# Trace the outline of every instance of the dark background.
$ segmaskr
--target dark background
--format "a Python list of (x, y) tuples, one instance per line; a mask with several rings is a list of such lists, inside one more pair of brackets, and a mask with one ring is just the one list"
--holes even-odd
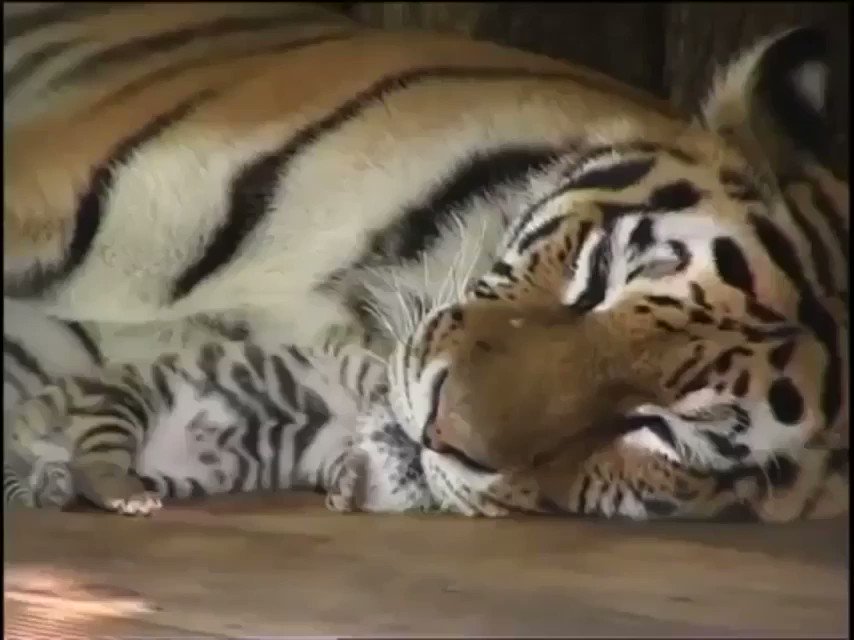
[(848, 176), (849, 104), (849, 6), (843, 2), (654, 3), (438, 2), (375, 2), (371, 3), (337, 3), (343, 12), (370, 26), (452, 31), (583, 64), (669, 99), (688, 113), (693, 113), (704, 88), (708, 86), (714, 64), (725, 62), (741, 49), (759, 37), (782, 28), (806, 24), (825, 28), (831, 40), (832, 85), (830, 111), (835, 133), (833, 167)]

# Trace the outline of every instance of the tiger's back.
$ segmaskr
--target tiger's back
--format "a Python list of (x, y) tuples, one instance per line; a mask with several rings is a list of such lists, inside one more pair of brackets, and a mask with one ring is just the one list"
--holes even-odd
[(171, 322), (204, 315), (232, 324), (274, 328), (277, 337), (313, 341), (320, 330), (353, 323), (352, 303), (358, 292), (346, 275), (375, 261), (445, 263), (456, 247), (446, 246), (439, 230), (453, 212), (463, 210), (474, 229), (488, 196), (546, 163), (584, 130), (616, 120), (640, 123), (652, 138), (676, 135), (683, 126), (662, 104), (594, 73), (531, 54), (437, 34), (391, 34), (360, 29), (317, 8), (294, 5), (178, 4), (80, 9), (35, 29), (14, 31), (6, 49), (12, 67), (7, 71), (6, 180), (4, 292), (61, 317), (111, 323)]

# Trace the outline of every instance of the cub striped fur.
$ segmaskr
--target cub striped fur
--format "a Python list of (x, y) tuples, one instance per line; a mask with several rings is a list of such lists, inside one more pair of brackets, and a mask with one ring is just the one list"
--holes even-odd
[(145, 513), (160, 506), (161, 499), (287, 488), (326, 489), (335, 480), (338, 469), (355, 436), (358, 416), (385, 390), (385, 366), (369, 353), (348, 347), (324, 353), (285, 347), (270, 353), (249, 342), (215, 342), (192, 352), (164, 355), (149, 364), (110, 365), (95, 376), (69, 376), (56, 379), (17, 407), (7, 424), (7, 450), (17, 465), (7, 462), (3, 486), (13, 491), (12, 477), (17, 473), (20, 481), (13, 498), (27, 505), (65, 507), (80, 495), (101, 508), (128, 514)]

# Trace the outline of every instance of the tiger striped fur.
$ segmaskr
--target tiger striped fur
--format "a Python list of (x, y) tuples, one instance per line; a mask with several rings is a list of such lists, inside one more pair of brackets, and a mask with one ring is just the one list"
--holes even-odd
[[(334, 477), (326, 475), (328, 457), (313, 455), (292, 484), (322, 484), (334, 509), (399, 510), (431, 506), (463, 513), (497, 515), (520, 509), (632, 517), (717, 517), (736, 507), (767, 521), (826, 516), (847, 509), (847, 334), (848, 186), (822, 166), (824, 90), (822, 39), (811, 30), (796, 30), (759, 43), (721, 73), (697, 123), (689, 123), (667, 106), (597, 74), (535, 55), (447, 35), (376, 33), (311, 5), (264, 3), (5, 4), (4, 299), (26, 309), (5, 327), (4, 380), (19, 406), (4, 425), (42, 424), (18, 451), (34, 469), (52, 462), (31, 448), (56, 425), (66, 446), (86, 437), (88, 421), (133, 435), (100, 451), (116, 461), (101, 487), (71, 466), (48, 467), (60, 486), (35, 502), (58, 503), (67, 484), (110, 509), (142, 512), (157, 505), (125, 474), (151, 450), (166, 401), (151, 370), (166, 371), (191, 395), (182, 433), (197, 430), (204, 384), (220, 385), (215, 397), (263, 441), (298, 409), (239, 385), (246, 377), (249, 344), (265, 362), (340, 340), (363, 343), (389, 362), (389, 398), (380, 402), (360, 400), (338, 382), (314, 391), (330, 407), (340, 395), (350, 404), (312, 439), (322, 451), (323, 432), (338, 443)], [(664, 343), (654, 367), (637, 373), (653, 399), (621, 416), (624, 433), (577, 465), (562, 466), (556, 495), (526, 465), (540, 425), (536, 406), (509, 427), (522, 448), (482, 447), (478, 439), (496, 425), (444, 416), (448, 390), (478, 399), (479, 386), (457, 375), (491, 320), (513, 309), (515, 325), (544, 308), (579, 318), (577, 326), (603, 326), (603, 339), (585, 346), (567, 332), (566, 343), (584, 361), (596, 357), (634, 372), (633, 350)], [(518, 365), (558, 395), (577, 385), (585, 370), (548, 377), (521, 340), (509, 343)], [(496, 388), (507, 406), (528, 406), (530, 390), (510, 376)], [(198, 482), (207, 491), (264, 486), (239, 470), (224, 484)], [(212, 349), (233, 353), (210, 380), (199, 363)], [(293, 361), (295, 384), (312, 388), (316, 368)], [(33, 359), (49, 335), (63, 345)], [(196, 485), (171, 477), (179, 496)], [(105, 366), (80, 351), (92, 342)], [(245, 444), (232, 455), (259, 462)], [(496, 469), (515, 454), (514, 470)], [(335, 371), (334, 358), (316, 367)], [(171, 493), (165, 479), (155, 494)], [(655, 379), (677, 381), (658, 389)]]

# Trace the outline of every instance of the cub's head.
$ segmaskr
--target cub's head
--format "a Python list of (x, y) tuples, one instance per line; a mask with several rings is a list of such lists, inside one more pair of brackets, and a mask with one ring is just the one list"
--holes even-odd
[(491, 471), (538, 465), (560, 450), (574, 449), (579, 465), (593, 450), (620, 435), (618, 415), (644, 402), (667, 404), (659, 379), (665, 369), (692, 354), (689, 332), (669, 331), (664, 320), (660, 338), (640, 343), (635, 339), (650, 309), (663, 314), (688, 304), (701, 311), (689, 320), (703, 326), (711, 316), (737, 322), (798, 322), (799, 288), (804, 282), (829, 299), (847, 292), (847, 264), (831, 255), (820, 269), (793, 275), (775, 233), (781, 226), (795, 255), (809, 255), (808, 237), (788, 232), (797, 226), (799, 197), (798, 184), (821, 184), (822, 192), (847, 199), (847, 188), (819, 164), (828, 143), (825, 109), (824, 39), (812, 30), (795, 30), (760, 43), (720, 74), (704, 106), (701, 124), (676, 123), (647, 132), (642, 121), (620, 123), (618, 135), (594, 132), (561, 161), (549, 190), (511, 221), (490, 271), (471, 281), (459, 301), (429, 310), (392, 354), (391, 381), (394, 410), (411, 439), (459, 459), (472, 469)]

